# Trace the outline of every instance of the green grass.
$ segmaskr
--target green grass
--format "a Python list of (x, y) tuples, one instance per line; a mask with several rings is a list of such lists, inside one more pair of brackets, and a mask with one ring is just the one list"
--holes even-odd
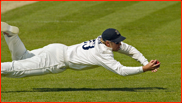
[[(79, 71), (69, 70), (69, 69), (62, 73), (58, 74), (53, 74), (42, 76), (37, 76), (33, 77), (16, 79), (12, 78), (1, 78), (1, 101), (4, 102), (180, 102), (181, 100), (181, 2), (177, 1), (99, 1), (49, 1), (45, 2), (41, 1), (33, 4), (18, 8), (3, 14), (1, 14), (1, 20), (13, 25), (19, 26), (20, 30), (19, 35), (28, 50), (39, 48), (51, 43), (62, 43), (68, 45), (76, 44), (91, 39), (93, 39), (100, 35), (105, 29), (110, 27), (118, 29), (122, 35), (127, 38), (125, 42), (135, 47), (144, 54), (144, 55), (148, 60), (157, 59), (162, 63), (160, 70), (156, 73), (148, 72), (141, 74), (132, 76), (124, 77), (115, 74), (102, 67), (89, 70)], [(126, 66), (141, 66), (140, 64), (131, 58), (115, 52), (115, 59), (119, 61)], [(11, 61), (11, 55), (5, 42), (3, 35), (1, 33), (1, 62)]]

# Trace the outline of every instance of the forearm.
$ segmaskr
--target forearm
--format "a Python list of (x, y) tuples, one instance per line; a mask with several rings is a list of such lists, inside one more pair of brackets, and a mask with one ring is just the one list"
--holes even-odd
[(128, 56), (132, 57), (134, 59), (139, 62), (143, 65), (147, 65), (148, 64), (148, 60), (143, 56), (143, 54), (139, 52), (136, 48), (132, 47), (130, 51), (129, 52)]
[(122, 44), (119, 51), (117, 52), (130, 56), (131, 57), (142, 64), (143, 65), (147, 65), (148, 64), (148, 60), (144, 57), (142, 53), (139, 52), (136, 48), (132, 46), (122, 42)]
[(143, 73), (143, 67), (142, 66), (138, 67), (129, 67), (123, 66), (125, 67), (122, 67), (120, 74), (120, 75), (125, 76), (133, 75)]
[(107, 63), (107, 60), (106, 63), (102, 64), (104, 65), (100, 65), (107, 69), (119, 75), (124, 76), (133, 75), (143, 73), (143, 67), (142, 66), (134, 67), (124, 66), (119, 62), (115, 60), (111, 63), (111, 61)]

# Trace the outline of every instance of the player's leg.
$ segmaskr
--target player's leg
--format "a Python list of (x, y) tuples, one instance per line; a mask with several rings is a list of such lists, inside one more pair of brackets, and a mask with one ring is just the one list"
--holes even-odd
[(7, 62), (1, 63), (1, 75), (2, 77), (19, 78), (32, 76), (36, 76), (48, 74), (53, 73), (58, 73), (62, 72), (67, 69), (66, 68), (65, 64), (62, 62), (63, 63), (59, 63), (51, 64), (52, 60), (49, 57), (49, 56), (44, 53), (40, 54), (42, 55), (38, 55), (31, 57), (33, 58), (29, 58), (22, 60), (15, 61), (11, 62)]
[(51, 44), (47, 46), (46, 45), (43, 49), (42, 47), (42, 52), (38, 55), (33, 56), (33, 57), (22, 60), (17, 60), (17, 61), (1, 63), (1, 76), (5, 77), (18, 78), (30, 76), (40, 75), (52, 73), (58, 73), (62, 72), (66, 69), (65, 58), (65, 51), (67, 50), (67, 46), (66, 46), (62, 44)]
[(19, 31), (19, 28), (15, 26), (12, 26), (4, 22), (1, 22), (1, 32), (3, 32), (6, 42), (12, 55), (12, 60), (19, 60), (34, 56), (34, 55), (28, 52), (23, 43), (20, 39), (18, 35)]

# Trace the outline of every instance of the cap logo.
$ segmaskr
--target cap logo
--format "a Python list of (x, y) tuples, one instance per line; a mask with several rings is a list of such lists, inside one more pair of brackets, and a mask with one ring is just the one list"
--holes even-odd
[(120, 34), (119, 31), (115, 30), (116, 34), (119, 35)]

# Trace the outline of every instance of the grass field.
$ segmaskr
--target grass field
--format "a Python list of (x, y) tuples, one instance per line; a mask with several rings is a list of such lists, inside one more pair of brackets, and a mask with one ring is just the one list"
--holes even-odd
[[(4, 102), (180, 102), (181, 100), (181, 1), (101, 1), (49, 1), (45, 2), (41, 1), (36, 3), (12, 10), (1, 15), (1, 20), (13, 25), (19, 26), (20, 31), (19, 35), (28, 50), (39, 48), (51, 43), (62, 43), (69, 46), (75, 44), (95, 38), (101, 34), (106, 29), (111, 27), (119, 30), (121, 34), (127, 38), (125, 42), (137, 48), (148, 60), (157, 59), (161, 62), (161, 69), (156, 73), (148, 72), (138, 75), (123, 77), (113, 73), (102, 67), (83, 71), (75, 71), (69, 69), (62, 73), (58, 74), (53, 74), (42, 76), (37, 76), (33, 77), (16, 79), (10, 78), (1, 78), (1, 101)], [(141, 64), (131, 58), (121, 54), (115, 53), (115, 59), (119, 61), (126, 66), (141, 66)], [(3, 35), (1, 33), (1, 62), (11, 61), (11, 55), (5, 42)]]

